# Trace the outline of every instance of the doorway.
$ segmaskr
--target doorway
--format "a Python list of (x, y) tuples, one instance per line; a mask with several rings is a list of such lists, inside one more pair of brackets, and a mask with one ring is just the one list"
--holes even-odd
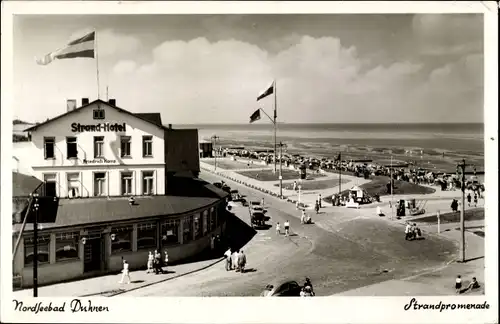
[(99, 271), (102, 269), (102, 261), (103, 241), (101, 237), (97, 238), (89, 238), (84, 246), (84, 272)]

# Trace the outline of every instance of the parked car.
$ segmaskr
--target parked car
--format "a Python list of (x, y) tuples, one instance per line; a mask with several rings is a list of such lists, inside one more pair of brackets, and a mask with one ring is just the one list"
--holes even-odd
[(292, 280), (283, 280), (279, 281), (266, 285), (264, 290), (260, 296), (263, 297), (300, 297), (300, 292), (302, 287), (296, 281)]
[(256, 227), (260, 227), (264, 226), (266, 221), (266, 217), (263, 212), (252, 212), (251, 215), (251, 222), (252, 228)]

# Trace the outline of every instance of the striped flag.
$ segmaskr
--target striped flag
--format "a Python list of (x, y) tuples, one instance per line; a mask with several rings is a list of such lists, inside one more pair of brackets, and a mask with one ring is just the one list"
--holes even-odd
[(71, 42), (66, 46), (62, 48), (50, 53), (39, 59), (36, 59), (37, 64), (42, 65), (46, 65), (57, 59), (82, 58), (95, 58), (95, 32), (92, 32), (78, 39)]
[(260, 109), (257, 109), (250, 117), (250, 123), (254, 122), (261, 119), (260, 113)]
[(268, 86), (265, 90), (261, 92), (257, 98), (257, 101), (266, 97), (272, 94), (273, 94), (274, 90), (274, 81), (273, 81), (270, 86)]

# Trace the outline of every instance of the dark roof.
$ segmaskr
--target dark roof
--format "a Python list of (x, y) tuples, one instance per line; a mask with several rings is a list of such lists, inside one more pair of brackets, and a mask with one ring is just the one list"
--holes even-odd
[[(135, 197), (135, 205), (130, 205), (128, 201), (128, 197), (92, 198), (72, 199), (60, 199), (57, 209), (55, 223), (43, 223), (42, 227), (46, 229), (53, 228), (75, 226), (89, 224), (107, 223), (150, 218), (150, 217), (179, 215), (200, 209), (214, 203), (229, 195), (211, 184), (198, 180), (198, 189), (189, 196), (177, 196), (169, 195), (142, 197)], [(26, 224), (25, 231), (31, 231), (33, 228), (32, 224)], [(14, 232), (19, 230), (21, 224), (14, 224)]]
[(158, 126), (163, 127), (163, 126), (160, 113), (134, 113), (134, 115), (144, 120), (147, 120), (157, 125)]
[(12, 194), (13, 197), (24, 197), (28, 196), (34, 192), (39, 186), (44, 183), (40, 180), (32, 176), (16, 172), (12, 172), (13, 191)]
[[(25, 131), (33, 131), (40, 127), (50, 123), (58, 119), (71, 114), (80, 110), (96, 103), (101, 103), (118, 110), (119, 111), (135, 117), (152, 124), (161, 128), (166, 129), (161, 123), (161, 118), (159, 124), (155, 121), (150, 120), (140, 115), (144, 114), (135, 114), (123, 109), (113, 105), (100, 99), (98, 99), (87, 104), (65, 113), (57, 116), (51, 119), (46, 120), (46, 121), (33, 126), (24, 130)], [(145, 114), (148, 115), (155, 115), (154, 113), (152, 114)]]

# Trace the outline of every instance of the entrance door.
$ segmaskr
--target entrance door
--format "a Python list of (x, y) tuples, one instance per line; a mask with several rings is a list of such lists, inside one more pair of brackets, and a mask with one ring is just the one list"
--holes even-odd
[(84, 247), (84, 272), (96, 271), (100, 271), (101, 269), (102, 244), (102, 238), (94, 238), (92, 239), (88, 239)]

